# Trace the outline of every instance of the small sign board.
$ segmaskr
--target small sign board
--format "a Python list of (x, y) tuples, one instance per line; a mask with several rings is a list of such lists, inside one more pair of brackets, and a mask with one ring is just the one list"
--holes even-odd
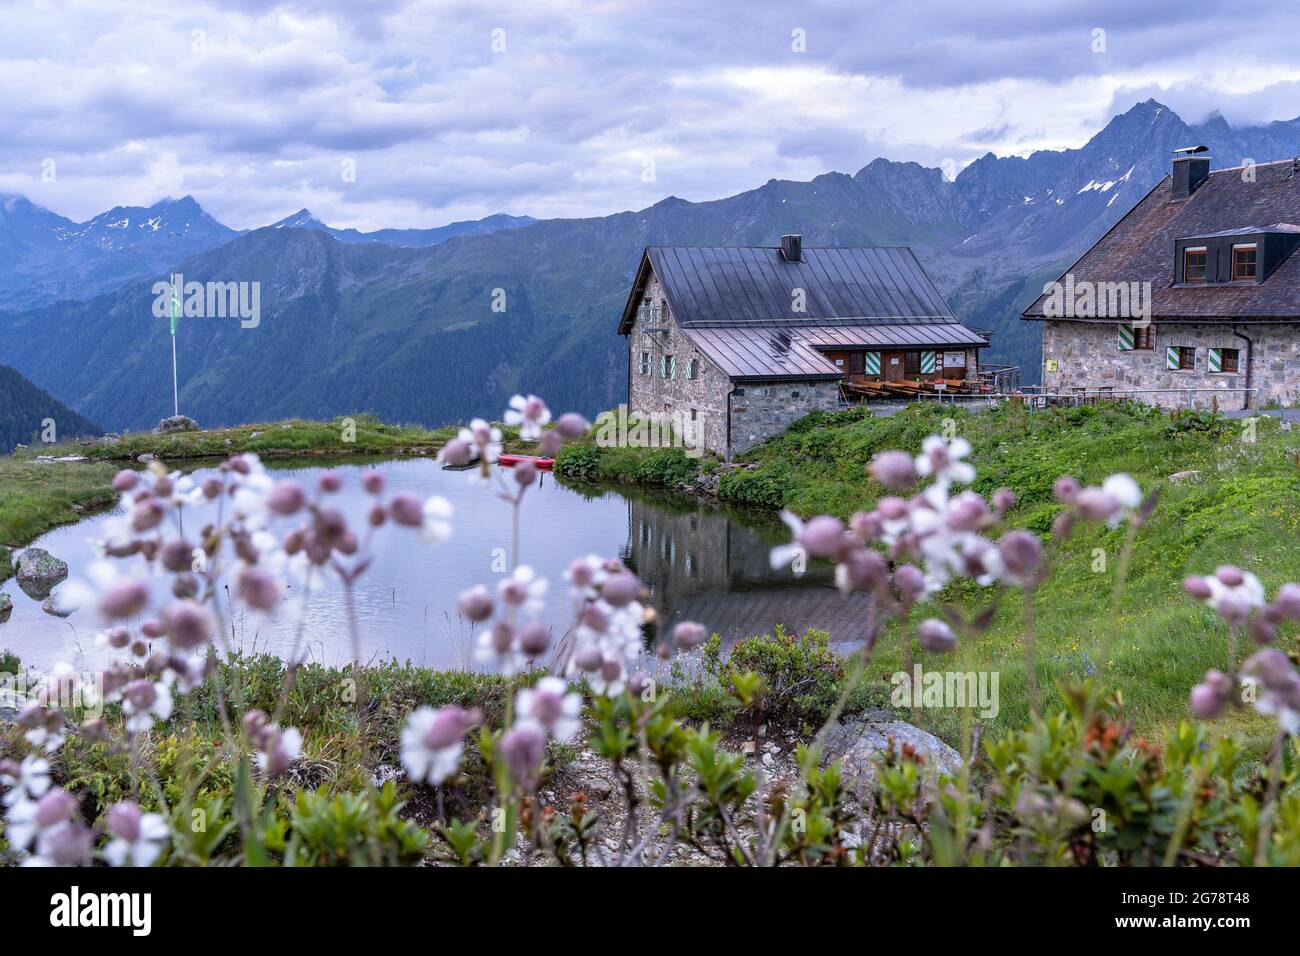
[(1057, 360), (1053, 359), (1049, 359), (1045, 361), (1045, 370), (1048, 372), (1059, 372), (1059, 364)]

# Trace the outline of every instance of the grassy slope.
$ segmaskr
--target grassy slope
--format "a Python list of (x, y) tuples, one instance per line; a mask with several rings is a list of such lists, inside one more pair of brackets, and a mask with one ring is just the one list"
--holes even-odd
[[(864, 417), (854, 412), (815, 416), (746, 456), (760, 467), (723, 486), (723, 492), (742, 496), (746, 487), (781, 490), (785, 505), (800, 514), (831, 513), (843, 517), (872, 504), (882, 490), (865, 476), (864, 467), (876, 451), (897, 447), (916, 452), (922, 439), (951, 418), (958, 433), (972, 441), (978, 491), (987, 494), (1004, 485), (1015, 489), (1020, 502), (1008, 522), (1046, 534), (1060, 508), (1051, 496), (1052, 483), (1063, 472), (1092, 484), (1115, 472), (1129, 472), (1148, 491), (1159, 488), (1159, 506), (1138, 539), (1107, 662), (1096, 662), (1110, 628), (1108, 614), (1123, 531), (1086, 526), (1063, 546), (1038, 601), (1039, 684), (1049, 690), (1048, 707), (1058, 698), (1053, 682), (1099, 663), (1109, 686), (1122, 692), (1128, 713), (1140, 729), (1156, 731), (1185, 715), (1187, 692), (1208, 667), (1224, 666), (1227, 635), (1211, 615), (1181, 594), (1185, 574), (1209, 572), (1221, 563), (1237, 563), (1257, 573), (1270, 593), (1282, 582), (1300, 579), (1300, 514), (1295, 507), (1300, 485), (1296, 454), (1300, 441), (1271, 420), (1260, 421), (1256, 443), (1242, 441), (1243, 422), (1199, 416), (1174, 419), (1151, 409), (1086, 408), (1036, 413), (1004, 409), (975, 413), (932, 405), (913, 407), (891, 418)], [(992, 628), (973, 647), (967, 668), (996, 669), (1001, 675), (1000, 727), (1019, 725), (1027, 715), (1021, 642), (1021, 601), (1015, 594), (1000, 608)], [(951, 739), (958, 719), (942, 713), (925, 715), (932, 729)], [(959, 596), (969, 608), (986, 605), (988, 593), (973, 587)], [(900, 660), (894, 640), (878, 660), (887, 674)], [(1244, 715), (1235, 720), (1257, 734), (1267, 731), (1263, 721)], [(1200, 476), (1169, 483), (1171, 473), (1198, 470)], [(1294, 630), (1286, 630), (1280, 645), (1291, 651), (1296, 645)], [(1099, 552), (1106, 556), (1105, 571), (1092, 570)], [(931, 657), (925, 666), (953, 668)]]

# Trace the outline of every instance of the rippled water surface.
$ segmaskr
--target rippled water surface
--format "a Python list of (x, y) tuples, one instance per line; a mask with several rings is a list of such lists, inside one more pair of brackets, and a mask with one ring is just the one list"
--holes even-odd
[[(864, 601), (840, 599), (822, 568), (796, 580), (789, 572), (770, 570), (767, 549), (786, 535), (780, 523), (764, 516), (731, 515), (690, 499), (615, 489), (564, 486), (549, 475), (526, 495), (522, 511), (520, 559), (551, 581), (544, 619), (558, 637), (568, 630), (572, 613), (563, 572), (572, 558), (592, 553), (623, 558), (647, 583), (656, 609), (668, 626), (682, 619), (699, 620), (728, 639), (770, 631), (778, 622), (794, 630), (811, 625), (829, 628), (839, 642), (860, 637)], [(375, 466), (386, 475), (390, 492), (408, 491), (424, 497), (440, 493), (452, 502), (456, 512), (452, 539), (437, 547), (426, 546), (409, 530), (386, 526), (375, 538), (373, 564), (358, 584), (357, 597), (364, 655), (370, 659), (396, 658), (436, 667), (473, 666), (473, 634), (455, 615), (456, 595), (476, 583), (494, 584), (510, 561), (511, 509), (487, 486), (469, 485), (463, 472), (445, 471), (429, 458), (337, 467), (345, 486), (334, 502), (359, 526), (370, 504), (359, 483), (361, 472)], [(0, 624), (0, 648), (12, 649), (29, 667), (46, 668), (59, 660), (90, 667), (103, 661), (93, 639), (100, 626), (89, 608), (62, 619), (47, 613), (11, 579), (2, 586), (15, 603), (10, 621)], [(342, 588), (333, 582), (309, 602), (306, 633), (310, 658), (332, 664), (351, 660)], [(46, 534), (34, 544), (69, 563), (72, 578), (83, 572), (93, 555), (91, 540), (101, 536), (107, 512)], [(239, 648), (289, 654), (295, 631), (286, 621), (262, 621), (236, 614), (233, 637)], [(277, 470), (310, 485), (324, 468), (300, 467)], [(274, 530), (286, 531), (298, 521), (283, 518)], [(206, 513), (191, 513), (192, 534)], [(166, 597), (166, 581), (156, 580), (158, 597)]]

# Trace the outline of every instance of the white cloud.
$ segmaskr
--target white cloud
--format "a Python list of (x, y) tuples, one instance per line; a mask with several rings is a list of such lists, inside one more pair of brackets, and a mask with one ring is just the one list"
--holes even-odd
[[(1217, 107), (1234, 125), (1292, 117), (1300, 78), (1289, 49), (1299, 18), (1290, 6), (1254, 8), (1246, 18), (1233, 3), (1029, 2), (959, 5), (921, 0), (885, 8), (848, 1), (811, 8), (741, 2), (524, 0), (487, 6), (470, 2), (201, 2), (184, 6), (161, 0), (60, 4), (21, 2), (0, 7), (1, 185), (78, 219), (116, 203), (151, 203), (164, 194), (193, 193), (211, 213), (236, 228), (262, 225), (306, 205), (329, 223), (362, 227), (431, 225), (503, 211), (544, 216), (601, 214), (648, 205), (668, 195), (707, 200), (779, 178), (805, 179), (833, 168), (853, 172), (877, 156), (959, 167), (990, 150), (1003, 154), (1079, 145), (1115, 112), (1151, 95), (1195, 122)], [(41, 182), (41, 162), (58, 161), (57, 182)], [(807, 53), (790, 48), (793, 30), (805, 31)], [(356, 182), (344, 182), (340, 167), (355, 160)], [(1105, 52), (1094, 52), (1097, 29), (1105, 30)], [(654, 161), (654, 180), (643, 177), (646, 160)]]

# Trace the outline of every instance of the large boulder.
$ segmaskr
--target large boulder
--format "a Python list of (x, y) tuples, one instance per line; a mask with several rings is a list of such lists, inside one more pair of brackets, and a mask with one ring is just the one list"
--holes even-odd
[(69, 576), (67, 563), (50, 555), (48, 551), (38, 548), (29, 548), (18, 553), (15, 559), (16, 576), (20, 589), (34, 600), (43, 600), (49, 596), (54, 587)]
[(158, 427), (154, 430), (156, 434), (165, 434), (198, 430), (198, 424), (194, 419), (183, 415), (176, 415), (160, 420)]
[(963, 760), (956, 750), (938, 738), (884, 710), (873, 710), (847, 717), (829, 729), (825, 742), (824, 762), (839, 760), (845, 787), (862, 802), (876, 778), (876, 761), (893, 746), (897, 750), (910, 746), (921, 758), (925, 779), (931, 786), (940, 774), (957, 774)]
[(13, 606), (10, 596), (6, 593), (0, 591), (0, 623), (7, 621), (11, 614)]

